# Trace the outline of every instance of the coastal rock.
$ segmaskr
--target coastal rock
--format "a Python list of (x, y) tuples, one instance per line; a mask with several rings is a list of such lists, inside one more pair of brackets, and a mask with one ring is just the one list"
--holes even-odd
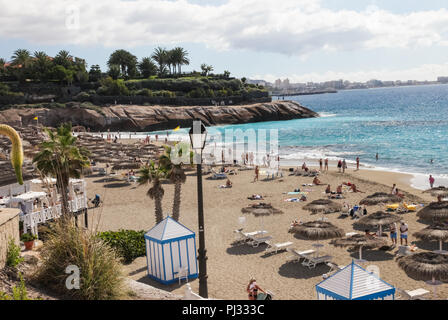
[(148, 131), (169, 129), (177, 126), (186, 127), (191, 126), (193, 120), (198, 119), (202, 120), (206, 126), (229, 124), (238, 124), (265, 121), (287, 120), (317, 117), (318, 114), (296, 102), (290, 101), (275, 101), (277, 102), (261, 103), (246, 105), (220, 106), (152, 106), (130, 105), (117, 105), (99, 108), (87, 108), (77, 103), (70, 103), (64, 108), (26, 108), (5, 110), (0, 112), (0, 123), (16, 126), (24, 126), (37, 123), (35, 119), (37, 115), (39, 124), (55, 127), (64, 122), (70, 122), (74, 125), (80, 125), (95, 131), (103, 131), (108, 129), (126, 131)]

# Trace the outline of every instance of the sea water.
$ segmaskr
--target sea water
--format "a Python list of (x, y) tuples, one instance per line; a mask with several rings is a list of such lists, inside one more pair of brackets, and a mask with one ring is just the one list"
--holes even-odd
[[(211, 144), (216, 133), (222, 133), (230, 129), (253, 130), (257, 131), (274, 129), (278, 130), (278, 150), (282, 164), (296, 166), (307, 160), (325, 158), (332, 160), (344, 159), (351, 164), (358, 156), (363, 165), (378, 169), (410, 173), (414, 173), (413, 186), (423, 189), (428, 187), (428, 175), (433, 174), (436, 178), (436, 185), (448, 185), (448, 85), (426, 85), (339, 91), (338, 93), (287, 97), (320, 114), (318, 118), (262, 122), (210, 128)], [(175, 132), (169, 132), (170, 139), (188, 139), (186, 128)], [(162, 140), (167, 132), (158, 132)], [(379, 159), (375, 160), (378, 152)]]

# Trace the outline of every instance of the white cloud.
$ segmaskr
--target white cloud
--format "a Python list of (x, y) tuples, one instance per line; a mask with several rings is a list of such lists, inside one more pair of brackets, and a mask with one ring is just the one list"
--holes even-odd
[(367, 71), (343, 72), (333, 71), (329, 71), (321, 73), (293, 74), (285, 75), (263, 74), (253, 75), (250, 79), (263, 79), (267, 81), (272, 82), (279, 78), (283, 79), (288, 78), (293, 83), (320, 82), (343, 79), (344, 80), (364, 82), (373, 79), (377, 79), (385, 81), (406, 80), (416, 80), (425, 81), (423, 80), (435, 81), (438, 76), (448, 76), (448, 63), (443, 64), (426, 64), (416, 67), (408, 69), (379, 69)]
[[(362, 12), (344, 10), (336, 11), (323, 8), (319, 0), (231, 0), (219, 6), (193, 4), (185, 0), (164, 1), (160, 0), (136, 0), (132, 1), (114, 0), (35, 0), (31, 1), (19, 0), (0, 0), (0, 19), (1, 23), (0, 37), (24, 39), (40, 44), (64, 44), (85, 45), (100, 44), (110, 47), (132, 47), (136, 46), (181, 43), (200, 43), (219, 50), (234, 49), (243, 49), (303, 56), (319, 50), (348, 50), (376, 48), (402, 48), (438, 45), (448, 45), (448, 11), (444, 9), (404, 14), (394, 14), (372, 6)], [(78, 5), (80, 14), (80, 26), (78, 30), (67, 28), (65, 22), (71, 18), (67, 15), (67, 6)]]

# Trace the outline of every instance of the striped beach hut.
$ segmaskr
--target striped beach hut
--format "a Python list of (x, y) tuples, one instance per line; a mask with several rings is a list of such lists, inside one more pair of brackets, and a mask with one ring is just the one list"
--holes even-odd
[(186, 277), (190, 279), (198, 277), (198, 271), (196, 255), (196, 250), (195, 233), (170, 217), (168, 217), (151, 229), (144, 235), (146, 247), (147, 267), (148, 276), (153, 279), (164, 284), (169, 284), (179, 280), (179, 276)]
[(395, 288), (381, 279), (375, 274), (364, 269), (353, 262), (323, 281), (316, 285), (317, 296), (318, 300), (395, 300)]

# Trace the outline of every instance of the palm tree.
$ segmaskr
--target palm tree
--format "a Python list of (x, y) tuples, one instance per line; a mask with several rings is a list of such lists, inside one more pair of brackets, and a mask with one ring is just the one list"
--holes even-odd
[(28, 69), (32, 63), (32, 59), (31, 55), (29, 51), (25, 49), (19, 49), (14, 52), (12, 57), (11, 58), (11, 65), (16, 68), (11, 69), (14, 75), (19, 81), (19, 82), (23, 82), (26, 80), (28, 73)]
[(152, 183), (152, 187), (147, 191), (147, 195), (152, 199), (155, 200), (155, 212), (156, 224), (160, 223), (163, 219), (162, 199), (164, 195), (164, 190), (161, 185), (161, 179), (165, 176), (165, 172), (158, 167), (156, 167), (155, 162), (151, 161), (149, 164), (142, 167), (139, 172), (139, 176), (138, 181), (140, 185)]
[(137, 65), (137, 57), (133, 55), (129, 52), (121, 49), (122, 50), (117, 50), (112, 53), (108, 61), (108, 65), (109, 67), (113, 65), (119, 65), (121, 69), (123, 76), (127, 77), (132, 75), (136, 69)]
[(140, 72), (143, 76), (145, 78), (147, 78), (151, 76), (151, 75), (155, 75), (157, 72), (157, 68), (153, 61), (148, 57), (144, 57), (138, 65)]
[[(164, 146), (166, 152), (159, 158), (159, 162), (164, 171), (166, 171), (166, 174), (169, 179), (174, 185), (174, 195), (172, 213), (172, 218), (176, 221), (178, 221), (180, 216), (181, 194), (181, 188), (182, 184), (186, 182), (186, 176), (183, 167), (184, 163), (177, 163), (173, 162), (171, 157), (172, 153), (172, 148), (169, 146)], [(183, 148), (176, 148), (176, 146), (182, 146), (178, 143), (175, 147), (175, 152), (180, 159), (182, 156), (182, 152)], [(191, 156), (190, 161), (191, 163)]]
[(56, 178), (58, 188), (62, 196), (62, 206), (63, 214), (69, 214), (68, 194), (69, 178), (81, 178), (82, 169), (89, 166), (88, 154), (88, 150), (82, 147), (77, 147), (76, 142), (77, 138), (72, 135), (72, 128), (70, 123), (63, 124), (54, 131), (48, 128), (44, 129), (49, 138), (40, 144), (40, 152), (34, 157), (33, 161), (40, 172), (46, 176), (52, 176)]
[(167, 64), (167, 62), (168, 54), (166, 49), (159, 47), (157, 47), (154, 51), (151, 57), (159, 66), (159, 73), (162, 74), (164, 70), (164, 68)]
[(214, 70), (212, 66), (210, 65), (208, 65), (204, 63), (200, 66), (202, 71), (203, 71), (203, 75), (206, 76), (212, 71)]
[(19, 49), (14, 52), (12, 57), (11, 58), (13, 67), (14, 66), (19, 66), (26, 67), (29, 63), (31, 60), (31, 54), (28, 50), (24, 49)]
[(55, 55), (54, 62), (55, 64), (60, 65), (67, 69), (71, 66), (73, 62), (73, 58), (68, 51), (64, 50), (60, 50), (56, 56)]
[(47, 80), (51, 69), (52, 63), (49, 56), (44, 52), (42, 51), (37, 51), (32, 55), (34, 55), (34, 59), (33, 68), (34, 78), (43, 81)]
[(188, 52), (184, 49), (181, 47), (177, 47), (172, 50), (172, 54), (174, 57), (175, 64), (177, 65), (178, 69), (178, 73), (181, 74), (181, 66), (184, 65), (189, 65), (190, 61), (188, 57)]

